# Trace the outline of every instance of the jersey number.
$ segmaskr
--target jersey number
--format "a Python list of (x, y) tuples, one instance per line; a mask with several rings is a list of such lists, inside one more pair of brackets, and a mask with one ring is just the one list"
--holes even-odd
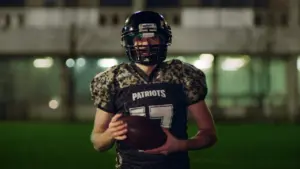
[[(165, 128), (170, 128), (172, 123), (173, 111), (173, 105), (171, 104), (167, 104), (163, 105), (155, 105), (149, 106), (149, 115), (150, 119), (160, 119), (161, 121), (161, 126)], [(140, 107), (130, 108), (129, 111), (130, 115), (135, 116), (146, 116), (146, 107), (142, 106), (144, 107)]]

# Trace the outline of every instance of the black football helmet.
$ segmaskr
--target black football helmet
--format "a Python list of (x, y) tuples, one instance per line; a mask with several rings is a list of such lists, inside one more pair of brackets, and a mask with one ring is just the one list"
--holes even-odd
[(170, 46), (172, 42), (172, 36), (171, 27), (168, 25), (163, 16), (156, 12), (150, 11), (139, 11), (132, 14), (125, 22), (125, 24), (122, 30), (121, 37), (121, 45), (126, 49), (126, 54), (131, 62), (138, 63), (145, 65), (153, 65), (158, 64), (162, 62), (166, 59), (168, 46)]

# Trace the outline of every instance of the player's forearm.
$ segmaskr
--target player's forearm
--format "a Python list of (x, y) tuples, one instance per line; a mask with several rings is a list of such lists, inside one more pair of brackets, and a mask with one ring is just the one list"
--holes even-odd
[(91, 140), (95, 149), (98, 151), (105, 151), (109, 149), (113, 146), (114, 140), (107, 132), (102, 132), (104, 133), (92, 133)]
[(197, 135), (190, 139), (186, 140), (182, 140), (179, 146), (181, 150), (185, 151), (194, 150), (198, 150), (211, 147), (212, 146), (216, 143), (217, 139), (216, 133), (208, 130), (203, 130), (205, 131), (198, 132)]

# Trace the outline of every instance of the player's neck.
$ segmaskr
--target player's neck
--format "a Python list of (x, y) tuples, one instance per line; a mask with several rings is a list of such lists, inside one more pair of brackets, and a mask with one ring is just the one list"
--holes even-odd
[(137, 67), (138, 67), (142, 70), (148, 75), (150, 75), (153, 70), (156, 66), (157, 65), (151, 66), (147, 66), (137, 63), (136, 62)]

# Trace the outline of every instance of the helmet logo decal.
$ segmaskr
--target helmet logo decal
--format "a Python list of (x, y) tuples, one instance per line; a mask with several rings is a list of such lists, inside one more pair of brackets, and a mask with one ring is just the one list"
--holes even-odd
[(139, 24), (139, 32), (148, 32), (157, 31), (157, 25), (154, 23), (142, 23), (144, 24)]
[(142, 37), (144, 38), (148, 38), (153, 37), (156, 35), (153, 33), (142, 33)]

